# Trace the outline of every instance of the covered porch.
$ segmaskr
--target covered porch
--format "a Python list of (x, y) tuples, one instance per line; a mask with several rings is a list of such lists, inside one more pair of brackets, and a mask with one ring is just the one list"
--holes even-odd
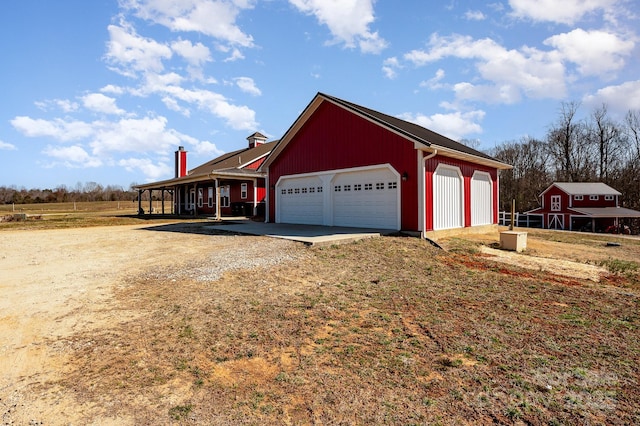
[(598, 232), (622, 234), (639, 233), (638, 229), (640, 221), (640, 211), (630, 209), (622, 207), (610, 207), (588, 208), (573, 208), (572, 211), (576, 213), (571, 215), (570, 226), (571, 231)]

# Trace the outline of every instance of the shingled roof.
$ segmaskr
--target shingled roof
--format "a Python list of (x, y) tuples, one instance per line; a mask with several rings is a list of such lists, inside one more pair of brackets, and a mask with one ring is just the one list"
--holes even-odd
[(256, 147), (243, 149), (224, 154), (196, 167), (188, 171), (186, 176), (145, 184), (135, 186), (136, 189), (162, 189), (176, 185), (205, 180), (210, 179), (213, 175), (232, 177), (244, 177), (248, 178), (255, 177), (264, 177), (265, 173), (252, 169), (246, 169), (247, 166), (268, 155), (278, 141), (278, 140), (258, 145)]

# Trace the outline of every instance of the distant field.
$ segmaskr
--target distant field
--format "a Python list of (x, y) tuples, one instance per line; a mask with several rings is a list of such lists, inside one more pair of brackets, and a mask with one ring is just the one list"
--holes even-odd
[[(41, 203), (33, 204), (6, 204), (0, 205), (0, 230), (37, 229), (45, 229), (118, 225), (135, 224), (149, 219), (149, 215), (143, 218), (131, 217), (137, 213), (138, 207), (137, 201), (97, 201), (90, 202)], [(156, 212), (161, 211), (161, 203), (154, 201), (153, 206)], [(143, 207), (147, 212), (149, 207), (149, 201), (144, 201)], [(165, 211), (170, 212), (170, 203), (165, 202)], [(15, 215), (26, 214), (26, 220)], [(161, 218), (157, 214), (156, 219)]]
[[(36, 214), (69, 213), (74, 212), (101, 212), (121, 211), (126, 214), (135, 213), (138, 206), (136, 201), (97, 201), (95, 202), (83, 202), (45, 203), (23, 204), (8, 204), (0, 205), (0, 213), (2, 215), (15, 213)], [(148, 208), (148, 201), (146, 205)]]

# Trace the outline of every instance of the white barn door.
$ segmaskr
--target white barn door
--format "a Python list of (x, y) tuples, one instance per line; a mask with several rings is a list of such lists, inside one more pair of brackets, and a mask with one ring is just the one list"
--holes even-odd
[(436, 169), (433, 176), (433, 216), (434, 230), (438, 230), (456, 228), (464, 227), (463, 179), (460, 169), (456, 167), (440, 164)]
[(473, 226), (493, 224), (493, 198), (492, 181), (490, 175), (485, 172), (475, 171), (471, 180), (471, 225)]

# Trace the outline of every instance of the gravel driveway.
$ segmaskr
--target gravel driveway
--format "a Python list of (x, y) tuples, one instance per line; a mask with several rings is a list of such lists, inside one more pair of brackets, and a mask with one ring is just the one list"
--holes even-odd
[(64, 395), (38, 395), (38, 386), (58, 377), (60, 368), (64, 363), (64, 351), (56, 342), (76, 332), (97, 329), (123, 319), (123, 315), (135, 316), (134, 312), (124, 313), (115, 306), (112, 297), (113, 291), (128, 276), (140, 274), (161, 275), (171, 280), (183, 277), (207, 281), (216, 280), (225, 270), (264, 267), (299, 257), (305, 252), (301, 245), (288, 241), (262, 237), (223, 235), (208, 235), (196, 232), (197, 228), (164, 225), (151, 229), (138, 225), (128, 226), (1, 232), (0, 274), (0, 419), (3, 424), (34, 424), (63, 412), (68, 416), (75, 409)]

